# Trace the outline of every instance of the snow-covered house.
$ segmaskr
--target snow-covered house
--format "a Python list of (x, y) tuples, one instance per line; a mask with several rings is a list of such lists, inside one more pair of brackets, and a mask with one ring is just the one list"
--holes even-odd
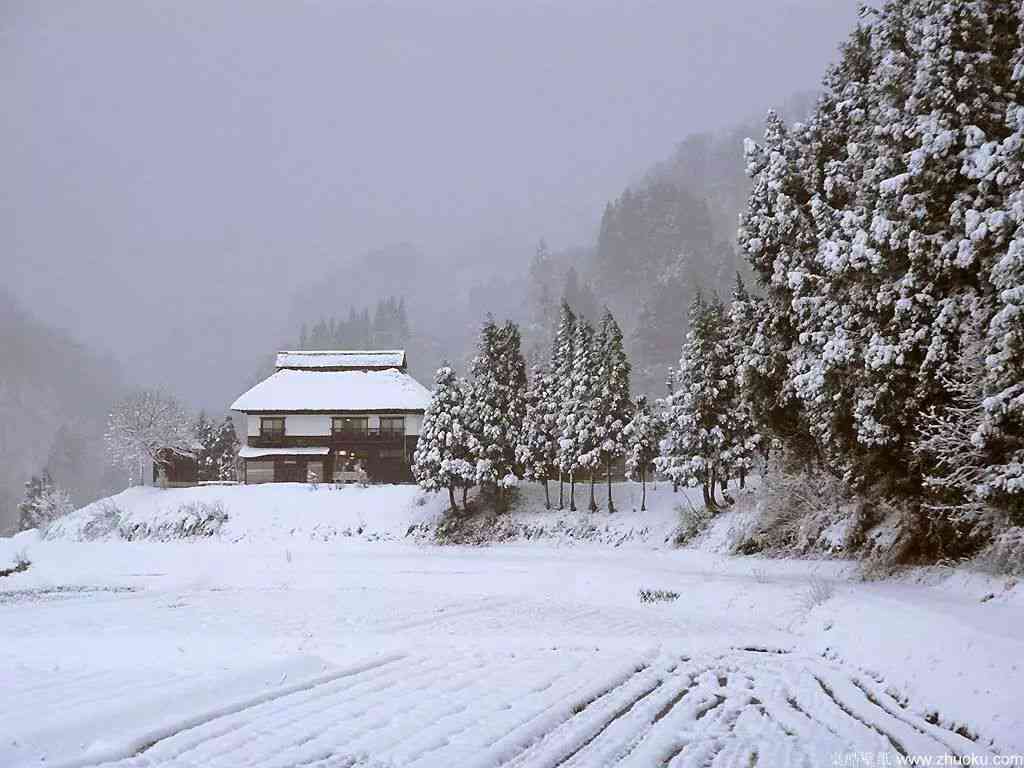
[(431, 393), (407, 373), (405, 350), (374, 350), (370, 351), (287, 351), (277, 354), (275, 373), (240, 396), (230, 408), (243, 414), (246, 426), (241, 437), (241, 481), (247, 483), (284, 482), (305, 482), (313, 473), (321, 482), (348, 480), (360, 465), (374, 482), (412, 482), (411, 460)]

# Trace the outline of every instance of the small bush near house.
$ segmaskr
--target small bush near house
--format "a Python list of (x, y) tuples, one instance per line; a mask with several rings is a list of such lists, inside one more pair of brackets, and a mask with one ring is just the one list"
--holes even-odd
[(674, 591), (659, 589), (650, 589), (642, 588), (637, 592), (641, 603), (671, 602), (677, 600), (680, 595)]

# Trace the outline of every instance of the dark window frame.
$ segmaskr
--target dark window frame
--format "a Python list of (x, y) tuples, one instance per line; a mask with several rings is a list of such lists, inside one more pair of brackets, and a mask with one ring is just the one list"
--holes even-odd
[[(286, 433), (286, 417), (260, 417), (260, 437), (268, 439), (283, 438)], [(268, 423), (280, 423), (280, 428), (268, 428)]]
[[(405, 416), (386, 416), (380, 418), (380, 431), (382, 435), (400, 436), (404, 436), (405, 432)], [(391, 427), (385, 427), (385, 422), (397, 422), (399, 429), (394, 429)]]
[[(369, 435), (369, 421), (368, 417), (360, 416), (333, 416), (331, 422), (331, 431), (332, 435), (360, 434), (365, 435)], [(358, 421), (362, 422), (361, 428), (354, 429), (350, 426), (344, 426), (344, 422), (351, 422)]]

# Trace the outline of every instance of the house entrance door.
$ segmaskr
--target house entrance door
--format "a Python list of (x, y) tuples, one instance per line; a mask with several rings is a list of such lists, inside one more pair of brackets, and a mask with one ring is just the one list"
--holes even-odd
[(280, 459), (275, 462), (274, 479), (275, 482), (295, 482), (302, 483), (306, 482), (306, 469), (304, 461), (296, 459)]

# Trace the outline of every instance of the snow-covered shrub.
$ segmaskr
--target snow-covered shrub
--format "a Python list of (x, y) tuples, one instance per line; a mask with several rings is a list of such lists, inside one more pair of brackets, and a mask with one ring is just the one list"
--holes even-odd
[(691, 504), (679, 504), (675, 509), (678, 515), (679, 522), (674, 534), (673, 541), (678, 546), (688, 543), (704, 531), (709, 524), (713, 516), (711, 510), (706, 507), (697, 508)]
[(854, 536), (851, 522), (856, 516), (858, 507), (839, 480), (828, 475), (805, 472), (787, 472), (783, 471), (767, 479), (757, 501), (753, 523), (738, 535), (734, 551), (741, 554), (764, 552), (805, 554), (812, 552), (835, 554), (849, 551)]
[(227, 520), (228, 516), (221, 502), (217, 501), (210, 503), (195, 501), (180, 506), (170, 518), (158, 523), (123, 521), (119, 526), (118, 531), (121, 538), (131, 541), (138, 540), (151, 540), (166, 541), (187, 538), (208, 537), (216, 535)]
[(809, 582), (807, 586), (800, 596), (799, 606), (804, 613), (808, 613), (818, 606), (823, 604), (835, 596), (835, 588), (832, 582), (814, 576)]
[(0, 569), (0, 577), (6, 577), (26, 570), (30, 567), (31, 563), (25, 551), (21, 550), (14, 555), (13, 563), (12, 567), (8, 568)]
[(992, 544), (976, 558), (976, 565), (983, 571), (997, 575), (1024, 576), (1024, 527), (1012, 527), (997, 536)]
[(82, 526), (81, 533), (83, 539), (89, 541), (106, 538), (120, 530), (121, 521), (124, 513), (114, 502), (108, 499), (99, 503), (96, 514)]

